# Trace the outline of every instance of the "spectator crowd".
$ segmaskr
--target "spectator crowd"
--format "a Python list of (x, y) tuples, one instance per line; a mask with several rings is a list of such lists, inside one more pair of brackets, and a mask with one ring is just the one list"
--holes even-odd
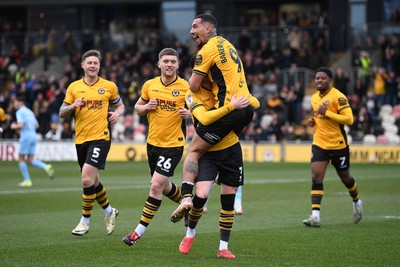
[[(0, 105), (10, 117), (2, 126), (2, 138), (12, 139), (17, 137), (17, 133), (8, 127), (15, 118), (15, 111), (10, 103), (19, 95), (24, 95), (27, 100), (27, 106), (33, 110), (40, 124), (38, 133), (43, 139), (54, 140), (65, 140), (72, 139), (74, 134), (72, 118), (61, 120), (58, 116), (58, 112), (64, 98), (66, 89), (71, 82), (81, 77), (81, 54), (90, 49), (99, 49), (103, 56), (100, 76), (115, 82), (126, 107), (125, 115), (112, 131), (114, 139), (122, 141), (144, 141), (147, 129), (147, 120), (136, 115), (133, 108), (140, 95), (141, 86), (146, 80), (160, 74), (156, 64), (158, 52), (165, 47), (172, 47), (180, 53), (180, 75), (187, 80), (190, 76), (189, 59), (197, 51), (191, 39), (186, 44), (158, 29), (156, 19), (151, 17), (139, 17), (125, 26), (132, 30), (127, 31), (116, 21), (107, 26), (107, 31), (93, 31), (85, 28), (80, 34), (64, 30), (61, 38), (56, 38), (62, 34), (53, 29), (41, 29), (35, 34), (28, 35), (34, 45), (27, 47), (21, 46), (17, 40), (6, 36), (16, 30), (16, 26), (1, 20), (3, 39), (0, 58)], [(284, 20), (277, 22), (276, 13), (268, 14), (261, 20), (255, 17), (249, 19), (241, 18), (239, 32), (234, 39), (228, 37), (238, 48), (246, 73), (249, 86), (253, 95), (257, 97), (262, 105), (257, 111), (252, 122), (239, 137), (243, 140), (262, 141), (309, 141), (313, 136), (306, 124), (307, 116), (313, 115), (306, 101), (315, 88), (300, 79), (283, 80), (281, 74), (286, 70), (291, 78), (300, 69), (314, 70), (330, 64), (327, 40), (327, 28), (328, 18), (326, 14), (316, 15), (298, 14), (294, 12), (285, 15)], [(352, 106), (355, 119), (354, 125), (348, 130), (354, 141), (361, 141), (366, 134), (379, 135), (384, 130), (380, 127), (382, 120), (379, 116), (380, 108), (385, 105), (395, 106), (399, 105), (400, 60), (400, 40), (398, 34), (382, 35), (372, 39), (377, 42), (367, 47), (357, 47), (351, 70), (357, 69), (356, 75), (341, 67), (335, 68), (334, 86), (346, 94)], [(67, 54), (68, 61), (60, 75), (29, 73), (28, 66), (38, 57), (44, 57), (44, 71), (51, 67), (51, 57), (58, 57)], [(284, 40), (277, 46), (261, 28), (266, 25), (285, 28)], [(379, 53), (378, 61), (374, 61), (370, 53)], [(193, 129), (188, 121), (189, 129), (189, 140)], [(400, 127), (400, 119), (395, 122)]]

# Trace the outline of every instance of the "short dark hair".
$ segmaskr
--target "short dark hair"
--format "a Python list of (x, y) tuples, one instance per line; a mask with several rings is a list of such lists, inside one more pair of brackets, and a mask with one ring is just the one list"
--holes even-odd
[(82, 62), (85, 61), (86, 58), (92, 56), (94, 56), (98, 58), (100, 62), (101, 60), (101, 55), (100, 51), (96, 50), (90, 50), (86, 52), (82, 55)]
[(326, 73), (329, 78), (332, 79), (333, 79), (333, 73), (331, 69), (327, 67), (321, 67), (317, 69), (316, 72), (319, 73), (317, 72), (322, 72)]
[(166, 48), (162, 49), (159, 53), (158, 57), (159, 57), (160, 60), (162, 56), (166, 55), (170, 55), (175, 56), (179, 59), (179, 54), (175, 49), (171, 48)]
[(26, 103), (26, 97), (23, 95), (18, 95), (16, 98), (17, 101), (21, 102)]
[(195, 17), (197, 18), (195, 19), (200, 18), (202, 21), (210, 23), (216, 28), (217, 28), (217, 21), (215, 17), (210, 14), (206, 13), (202, 13), (204, 14), (201, 14)]

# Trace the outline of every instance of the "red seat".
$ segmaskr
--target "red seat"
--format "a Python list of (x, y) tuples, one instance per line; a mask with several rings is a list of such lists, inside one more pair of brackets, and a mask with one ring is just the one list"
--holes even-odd
[(378, 137), (377, 135), (376, 142), (376, 143), (381, 144), (387, 144), (388, 142), (388, 137), (384, 135), (379, 135)]

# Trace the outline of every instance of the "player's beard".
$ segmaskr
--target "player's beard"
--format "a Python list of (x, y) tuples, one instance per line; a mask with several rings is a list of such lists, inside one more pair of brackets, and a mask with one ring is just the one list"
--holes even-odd
[(164, 76), (170, 78), (175, 76), (176, 71), (174, 70), (168, 69), (170, 70), (165, 70), (164, 72)]

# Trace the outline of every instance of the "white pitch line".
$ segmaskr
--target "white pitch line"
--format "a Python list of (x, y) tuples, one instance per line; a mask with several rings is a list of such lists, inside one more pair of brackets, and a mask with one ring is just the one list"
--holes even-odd
[(383, 216), (383, 218), (388, 219), (400, 219), (400, 216)]
[[(29, 189), (21, 190), (23, 189), (15, 190), (10, 190), (0, 191), (0, 195), (22, 194), (33, 193), (46, 193), (61, 192), (65, 192), (82, 191), (82, 188), (76, 187), (78, 188), (74, 188), (44, 189)], [(118, 190), (123, 189), (135, 189), (148, 188), (148, 184), (147, 186), (143, 185), (139, 185), (137, 186), (107, 186), (107, 190), (112, 189)]]
[[(280, 184), (293, 183), (310, 183), (312, 178), (288, 178), (264, 179), (260, 179), (254, 180), (250, 178), (245, 179), (245, 184), (277, 184), (282, 183)], [(70, 188), (48, 189), (31, 189), (31, 188), (12, 190), (6, 190), (0, 191), (0, 195), (22, 194), (33, 193), (42, 193), (63, 192), (82, 191), (82, 188), (76, 187), (78, 188)], [(135, 189), (149, 188), (149, 184), (145, 184), (141, 185), (136, 185), (114, 186), (106, 186), (107, 190)], [(380, 179), (379, 177), (372, 176), (368, 177), (363, 177), (359, 180), (363, 181), (368, 180), (373, 180)], [(340, 179), (336, 177), (326, 177), (324, 182), (339, 181)], [(398, 176), (391, 176), (389, 177), (384, 177), (387, 179), (398, 179)]]
[[(61, 192), (65, 192), (82, 191), (82, 188), (76, 187), (78, 188), (66, 188), (44, 189), (34, 189), (28, 188), (24, 189), (8, 190), (0, 191), (0, 195), (22, 194), (35, 193), (46, 193)], [(245, 184), (268, 184), (289, 183), (298, 183), (309, 182), (309, 179), (279, 179), (250, 180), (250, 181), (245, 180)], [(136, 189), (149, 188), (148, 184), (143, 185), (137, 185), (131, 186), (133, 185), (121, 186), (106, 186), (107, 190), (111, 190), (132, 189)]]

